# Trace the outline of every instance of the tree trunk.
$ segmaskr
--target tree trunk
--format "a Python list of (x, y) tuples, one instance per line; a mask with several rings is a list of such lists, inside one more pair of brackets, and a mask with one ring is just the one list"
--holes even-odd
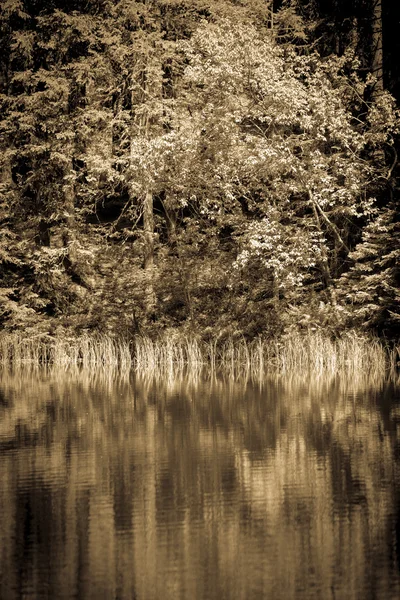
[(62, 188), (63, 194), (63, 202), (62, 207), (63, 219), (49, 230), (51, 247), (61, 248), (68, 247), (68, 254), (73, 263), (73, 249), (71, 245), (75, 238), (75, 230), (76, 226), (75, 217), (75, 194), (74, 185), (70, 180), (66, 179), (72, 172), (72, 160), (70, 163), (70, 170), (65, 172), (64, 181)]
[(154, 262), (154, 227), (153, 204), (153, 197), (150, 191), (147, 191), (145, 195), (143, 210), (143, 221), (145, 245), (144, 256), (144, 267), (146, 271), (151, 270), (153, 266)]
[(280, 301), (279, 298), (279, 282), (278, 277), (274, 269), (273, 276), (273, 303), (276, 313), (279, 314)]
[(146, 278), (146, 288), (145, 292), (146, 296), (145, 301), (146, 307), (146, 311), (148, 315), (154, 312), (155, 302), (155, 297), (153, 281), (154, 253), (154, 224), (153, 201), (153, 194), (148, 190), (145, 195), (143, 209), (144, 248), (144, 267)]
[(274, 31), (275, 24), (274, 21), (274, 8), (273, 4), (274, 4), (273, 0), (271, 0), (269, 8), (270, 10), (270, 28), (273, 33)]
[(167, 196), (163, 202), (163, 206), (165, 214), (165, 219), (167, 227), (168, 237), (168, 241), (171, 246), (176, 242), (176, 238), (177, 218), (176, 212), (174, 209), (173, 202), (169, 196)]
[(5, 189), (9, 189), (13, 186), (12, 173), (12, 169), (10, 156), (6, 154), (5, 149), (6, 148), (2, 148), (3, 158), (0, 162), (0, 186)]
[[(337, 304), (336, 293), (333, 280), (331, 273), (327, 251), (323, 242), (321, 245), (321, 258), (320, 265), (324, 281), (325, 286), (329, 299), (330, 303), (332, 307), (336, 308)], [(309, 191), (309, 197), (313, 212), (317, 229), (319, 233), (323, 236), (324, 234), (321, 223), (315, 200)]]
[(374, 97), (378, 96), (384, 89), (383, 81), (383, 47), (382, 24), (382, 0), (372, 0), (373, 3), (372, 8), (372, 72), (376, 78), (376, 81), (373, 92)]
[[(131, 158), (136, 151), (133, 143), (136, 138), (146, 142), (156, 138), (163, 130), (158, 111), (154, 107), (154, 99), (162, 99), (163, 74), (161, 68), (156, 42), (149, 37), (148, 44), (140, 48), (136, 58), (135, 70), (131, 73), (131, 113), (132, 117), (131, 138)], [(154, 187), (150, 177), (149, 179), (146, 173), (142, 173), (143, 205), (144, 266), (146, 286), (145, 293), (145, 310), (147, 317), (153, 315), (156, 302), (154, 287), (154, 212), (153, 201)]]

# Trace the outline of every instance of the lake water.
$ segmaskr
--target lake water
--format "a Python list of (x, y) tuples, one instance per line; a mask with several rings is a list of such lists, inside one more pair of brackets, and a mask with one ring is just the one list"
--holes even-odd
[(356, 377), (304, 378), (271, 376), (259, 381), (195, 375), (154, 379), (108, 373), (41, 371), (0, 372), (0, 600), (28, 599), (243, 600), (264, 599), (387, 600), (400, 598), (400, 389), (393, 383)]

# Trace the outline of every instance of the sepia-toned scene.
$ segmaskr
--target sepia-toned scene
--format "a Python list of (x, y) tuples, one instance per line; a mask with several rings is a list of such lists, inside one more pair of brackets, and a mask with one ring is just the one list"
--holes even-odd
[(0, 0), (0, 600), (399, 600), (400, 589), (400, 2), (389, 0)]

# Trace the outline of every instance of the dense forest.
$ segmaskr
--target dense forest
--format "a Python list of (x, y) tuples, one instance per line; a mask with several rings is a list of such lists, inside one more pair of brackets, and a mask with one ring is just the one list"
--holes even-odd
[(206, 339), (217, 336), (273, 337), (299, 330), (324, 330), (336, 335), (348, 330), (366, 330), (394, 340), (400, 335), (400, 172), (398, 167), (400, 78), (399, 43), (400, 7), (389, 0), (146, 0), (2, 0), (0, 6), (0, 326), (4, 332), (22, 332), (29, 336), (106, 332), (126, 336), (142, 333), (157, 335), (164, 330), (194, 332)]

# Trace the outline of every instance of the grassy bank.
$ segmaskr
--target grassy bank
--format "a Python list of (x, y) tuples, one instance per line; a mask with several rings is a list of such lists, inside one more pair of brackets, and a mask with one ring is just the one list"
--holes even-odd
[(285, 373), (294, 372), (302, 373), (306, 372), (331, 373), (344, 370), (363, 373), (382, 372), (394, 367), (400, 358), (400, 348), (395, 348), (390, 351), (377, 339), (356, 334), (352, 332), (333, 340), (319, 332), (301, 335), (296, 333), (278, 340), (257, 339), (249, 342), (243, 339), (213, 340), (208, 342), (182, 335), (164, 336), (155, 340), (138, 336), (131, 340), (118, 339), (105, 335), (83, 336), (76, 338), (55, 339), (50, 337), (30, 338), (26, 339), (17, 335), (6, 335), (0, 338), (0, 364), (7, 365), (52, 365), (61, 367), (104, 368), (110, 367), (141, 372), (162, 373), (176, 371), (200, 369), (222, 370), (234, 376), (247, 374), (259, 376), (272, 369)]

